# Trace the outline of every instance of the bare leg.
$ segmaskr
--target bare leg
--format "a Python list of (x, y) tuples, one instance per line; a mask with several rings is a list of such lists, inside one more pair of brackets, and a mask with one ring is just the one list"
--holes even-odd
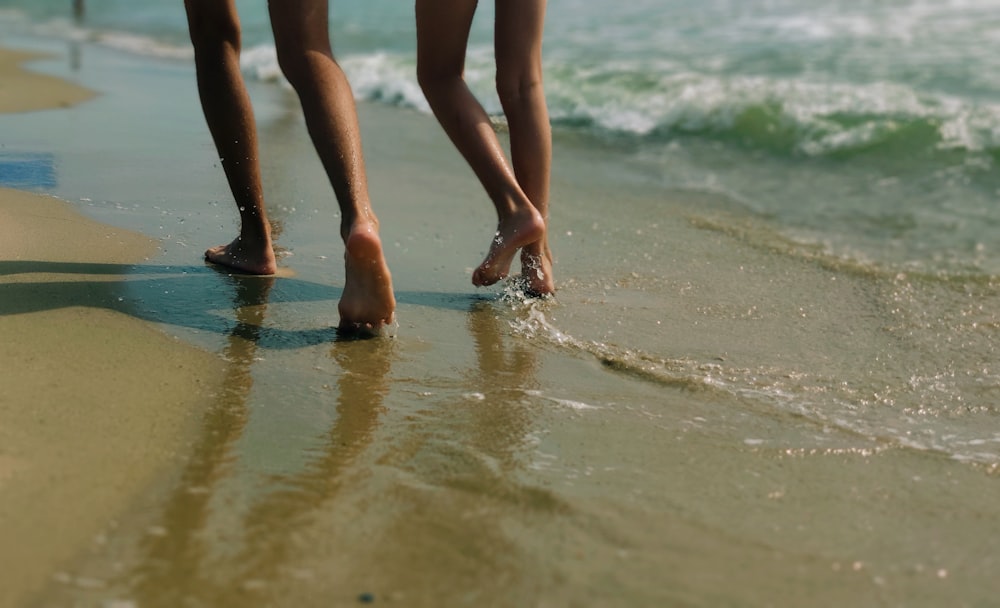
[(548, 245), (549, 191), (552, 151), (550, 122), (543, 90), (541, 56), (546, 0), (504, 0), (496, 2), (495, 51), (497, 66), (497, 89), (509, 127), (513, 168), (519, 185), (545, 221), (546, 229), (541, 238), (524, 246), (521, 253), (522, 272), (530, 292), (541, 295), (553, 294), (555, 289), (552, 267), (552, 256)]
[(545, 229), (544, 218), (529, 200), (510, 167), (485, 111), (469, 90), (463, 78), (465, 54), (469, 30), (476, 7), (476, 0), (416, 0), (416, 15), (418, 46), (418, 78), (425, 95), (442, 127), (476, 174), (494, 205), (498, 216), (498, 228), (485, 259), (473, 274), (473, 283), (480, 286), (493, 284), (507, 276), (517, 249), (542, 239)]
[(339, 306), (341, 328), (377, 330), (383, 325), (393, 321), (395, 305), (391, 279), (378, 232), (379, 224), (370, 203), (357, 114), (352, 92), (345, 75), (333, 57), (328, 32), (328, 0), (281, 0), (268, 3), (281, 68), (299, 96), (309, 133), (334, 190), (342, 215), (340, 233), (345, 245), (346, 282)]
[(233, 0), (185, 0), (191, 38), (194, 45), (198, 87), (204, 113), (241, 218), (240, 234), (229, 244), (210, 248), (205, 255), (207, 260), (244, 272), (255, 274), (274, 274), (276, 267), (269, 225), (264, 205), (257, 151), (256, 131), (252, 108), (239, 68), (240, 38), (239, 20)]

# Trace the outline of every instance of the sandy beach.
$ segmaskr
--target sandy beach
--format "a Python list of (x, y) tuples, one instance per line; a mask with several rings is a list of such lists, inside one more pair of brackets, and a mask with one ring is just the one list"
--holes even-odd
[[(958, 372), (963, 396), (941, 412), (894, 406), (916, 393), (915, 374), (940, 379), (938, 325), (959, 327), (963, 347), (988, 345), (998, 328), (989, 309), (999, 290), (987, 281), (968, 286), (857, 267), (787, 241), (722, 194), (670, 190), (655, 171), (624, 162), (627, 150), (565, 132), (556, 139), (552, 220), (558, 294), (553, 302), (524, 302), (509, 285), (476, 290), (468, 280), (492, 234), (493, 213), (474, 177), (431, 117), (406, 108), (359, 104), (372, 197), (395, 281), (399, 324), (394, 338), (342, 342), (333, 329), (344, 278), (336, 202), (309, 142), (295, 95), (277, 82), (250, 82), (260, 132), (262, 168), (282, 272), (274, 278), (234, 277), (202, 263), (203, 248), (233, 238), (236, 216), (200, 111), (191, 62), (132, 56), (89, 44), (69, 49), (27, 37), (18, 48), (50, 53), (29, 67), (77, 91), (29, 98), (45, 110), (0, 115), (1, 168), (30, 166), (13, 190), (0, 190), (0, 355), (0, 606), (218, 607), (395, 605), (400, 606), (989, 606), (1000, 548), (998, 467), (991, 459), (994, 384)], [(936, 443), (954, 437), (968, 450), (956, 455)], [(976, 297), (986, 311), (954, 305)], [(962, 325), (957, 314), (984, 321)]]
[[(115, 284), (132, 264), (143, 260), (157, 249), (155, 241), (138, 233), (112, 228), (87, 219), (54, 197), (0, 188), (0, 360), (4, 383), (0, 396), (0, 561), (4, 569), (0, 606), (22, 606), (28, 596), (56, 576), (68, 561), (107, 530), (143, 490), (164, 474), (164, 465), (182, 452), (219, 376), (219, 362), (209, 354), (171, 339), (150, 325), (116, 309)], [(60, 80), (23, 71), (17, 64), (38, 55), (0, 50), (0, 111), (23, 112), (63, 107), (90, 99), (94, 93)]]
[(60, 79), (22, 69), (21, 64), (32, 59), (38, 59), (46, 55), (42, 54), (4, 50), (0, 57), (0, 71), (4, 76), (4, 86), (0, 90), (0, 111), (5, 113), (35, 111), (53, 108), (67, 107), (94, 97), (94, 92), (78, 86), (74, 86)]

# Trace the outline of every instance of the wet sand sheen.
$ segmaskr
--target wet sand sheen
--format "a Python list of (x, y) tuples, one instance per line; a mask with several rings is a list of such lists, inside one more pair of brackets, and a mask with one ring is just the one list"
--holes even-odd
[[(386, 107), (360, 106), (371, 178), (401, 304), (399, 337), (391, 341), (335, 342), (330, 325), (343, 281), (328, 187), (291, 100), (278, 90), (257, 89), (268, 180), (295, 277), (248, 281), (232, 279), (195, 264), (199, 247), (219, 242), (204, 226), (228, 223), (234, 210), (223, 202), (218, 222), (202, 209), (222, 180), (197, 109), (192, 72), (173, 68), (130, 72), (130, 89), (170, 90), (169, 105), (192, 102), (171, 116), (164, 104), (154, 108), (164, 132), (151, 139), (127, 89), (73, 109), (101, 109), (122, 126), (118, 137), (143, 134), (121, 172), (103, 189), (64, 182), (61, 196), (103, 200), (108, 222), (128, 221), (131, 201), (153, 208), (154, 219), (125, 226), (164, 237), (163, 249), (137, 275), (172, 267), (170, 277), (128, 277), (125, 301), (141, 304), (143, 318), (162, 322), (223, 358), (222, 385), (165, 482), (144, 493), (103, 542), (86, 547), (30, 605), (227, 606), (353, 606), (363, 597), (395, 605), (767, 606), (984, 605), (996, 565), (996, 473), (827, 422), (833, 399), (820, 400), (814, 417), (754, 397), (753, 390), (770, 380), (808, 397), (830, 391), (815, 379), (853, 380), (879, 356), (899, 357), (910, 343), (886, 329), (884, 278), (832, 268), (764, 245), (754, 231), (736, 233), (687, 220), (692, 208), (745, 220), (722, 201), (700, 199), (686, 206), (677, 194), (629, 183), (608, 151), (560, 147), (555, 183), (559, 292), (553, 306), (526, 310), (472, 289), (463, 270), (481, 244), (482, 191), (432, 119)], [(148, 159), (147, 139), (162, 141), (184, 127), (192, 132), (162, 148), (174, 169), (195, 150), (205, 150), (183, 185), (149, 196), (149, 182), (168, 173)], [(55, 131), (46, 133), (64, 154), (75, 142)], [(99, 112), (74, 116), (100, 134)], [(97, 162), (87, 155), (77, 171), (92, 174)], [(100, 66), (97, 50), (87, 48), (88, 66)], [(170, 226), (172, 216), (194, 220)]]
[[(130, 264), (140, 262), (156, 248), (150, 238), (87, 220), (58, 199), (0, 188), (0, 369), (4, 373), (0, 394), (0, 563), (4, 563), (0, 606), (19, 606), (112, 523), (186, 445), (186, 440), (219, 375), (219, 362), (212, 355), (171, 339), (151, 325), (109, 307), (115, 284)], [(16, 64), (35, 55), (0, 51), (0, 110), (11, 112), (55, 108), (90, 98), (94, 93), (49, 77), (23, 72)]]

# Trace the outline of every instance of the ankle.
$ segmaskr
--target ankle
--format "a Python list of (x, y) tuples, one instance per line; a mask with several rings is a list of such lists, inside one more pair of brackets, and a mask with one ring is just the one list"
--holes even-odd
[(239, 236), (241, 240), (248, 242), (260, 242), (269, 243), (271, 239), (271, 230), (269, 224), (265, 224), (261, 226), (254, 223), (244, 223), (241, 227)]

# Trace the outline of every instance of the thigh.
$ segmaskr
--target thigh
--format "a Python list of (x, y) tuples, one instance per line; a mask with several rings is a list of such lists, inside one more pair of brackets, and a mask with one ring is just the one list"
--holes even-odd
[(417, 58), (418, 72), (428, 75), (436, 75), (444, 73), (461, 74), (464, 68), (466, 49), (470, 28), (477, 5), (477, 0), (416, 0)]
[(269, 0), (268, 6), (276, 47), (279, 53), (292, 49), (303, 50), (316, 50), (327, 53), (331, 52), (329, 32), (329, 0)]
[(496, 0), (495, 51), (498, 71), (512, 71), (522, 74), (533, 69), (540, 69), (546, 0)]
[(232, 35), (233, 31), (239, 32), (239, 22), (238, 15), (234, 0), (183, 0), (190, 31), (193, 37), (197, 35), (209, 36), (216, 33), (220, 38), (224, 32), (228, 36)]

